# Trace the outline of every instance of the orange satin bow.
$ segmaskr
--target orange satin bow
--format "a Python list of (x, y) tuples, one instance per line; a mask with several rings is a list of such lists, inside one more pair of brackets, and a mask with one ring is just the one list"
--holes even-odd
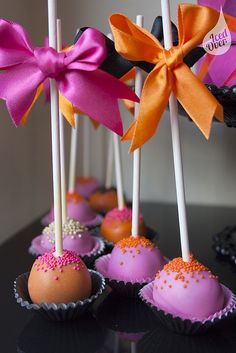
[(207, 139), (209, 136), (214, 115), (219, 121), (223, 121), (223, 108), (200, 81), (191, 71), (183, 61), (183, 59), (193, 48), (202, 43), (205, 36), (217, 23), (219, 16), (218, 12), (210, 8), (196, 5), (185, 4), (178, 7), (179, 39), (179, 45), (174, 47), (169, 50), (164, 49), (158, 40), (146, 30), (137, 26), (124, 15), (120, 14), (113, 14), (110, 18), (110, 24), (114, 38), (116, 50), (128, 60), (141, 61), (146, 61), (155, 64), (154, 68), (149, 74), (145, 80), (141, 97), (138, 116), (124, 135), (122, 140), (132, 140), (130, 149), (130, 153), (145, 143), (154, 135), (162, 115), (168, 102), (170, 94), (173, 91), (178, 100)]

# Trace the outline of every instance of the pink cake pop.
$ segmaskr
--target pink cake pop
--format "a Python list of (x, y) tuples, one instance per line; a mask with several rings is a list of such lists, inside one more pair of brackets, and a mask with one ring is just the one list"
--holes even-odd
[(78, 178), (77, 176), (76, 188), (76, 192), (82, 196), (87, 199), (99, 188), (100, 184), (98, 180), (94, 177), (89, 177), (79, 176)]
[[(67, 214), (69, 218), (77, 220), (86, 226), (90, 227), (94, 227), (99, 225), (101, 223), (102, 219), (100, 215), (95, 213), (89, 205), (87, 201), (80, 195), (78, 193), (74, 192), (75, 193), (68, 193), (67, 196)], [(49, 214), (44, 217), (42, 221), (43, 225), (47, 225), (53, 222), (54, 218), (54, 211), (53, 206)]]
[(197, 320), (201, 321), (216, 313), (224, 308), (225, 302), (224, 291), (216, 276), (212, 274), (210, 270), (191, 256), (189, 262), (184, 262), (181, 257), (174, 259), (164, 266), (163, 270), (159, 271), (156, 276), (153, 289), (153, 299), (157, 307), (170, 314), (181, 317), (183, 319)]
[[(63, 248), (74, 252), (80, 256), (90, 256), (96, 254), (100, 249), (103, 244), (101, 240), (91, 235), (88, 229), (79, 222), (69, 218), (63, 226)], [(43, 230), (43, 234), (33, 239), (31, 248), (32, 252), (38, 255), (41, 255), (48, 251), (50, 251), (54, 248), (55, 244), (55, 240), (54, 236), (55, 232), (55, 225), (53, 221), (52, 223)]]

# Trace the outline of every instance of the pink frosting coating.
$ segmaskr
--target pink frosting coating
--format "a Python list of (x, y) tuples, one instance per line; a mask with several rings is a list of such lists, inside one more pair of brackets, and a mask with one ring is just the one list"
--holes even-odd
[[(126, 207), (122, 209), (115, 208), (110, 211), (106, 214), (105, 219), (106, 221), (119, 220), (122, 222), (128, 221), (132, 219), (132, 209), (127, 207)], [(143, 217), (140, 213), (139, 218), (141, 220), (143, 220)]]
[(167, 272), (164, 268), (156, 278), (154, 282), (153, 297), (155, 303), (158, 307), (166, 312), (170, 313), (174, 316), (179, 316), (184, 319), (195, 319), (202, 320), (222, 309), (224, 306), (224, 296), (222, 288), (216, 277), (211, 274), (208, 270), (204, 271), (182, 272), (184, 279), (176, 279), (177, 272)]
[(78, 203), (72, 202), (68, 202), (67, 207), (68, 217), (79, 221), (82, 223), (90, 221), (96, 218), (96, 214), (89, 205), (87, 201), (85, 200), (82, 201)]
[(95, 193), (95, 191), (100, 185), (97, 179), (92, 177), (90, 178), (89, 178), (88, 182), (84, 183), (86, 182), (81, 183), (78, 181), (77, 180), (76, 187), (76, 192), (81, 195), (87, 199), (91, 196), (94, 191)]
[(42, 234), (41, 237), (41, 244), (44, 249), (48, 251), (51, 251), (55, 245), (52, 241), (50, 236), (46, 234)]
[(127, 247), (121, 248), (117, 245), (121, 242), (118, 242), (112, 251), (110, 260), (108, 266), (108, 274), (110, 278), (117, 280), (136, 282), (142, 281), (146, 279), (153, 279), (157, 271), (163, 268), (165, 261), (159, 249), (150, 242), (153, 245), (146, 246), (146, 247), (141, 244), (137, 245), (134, 247)]
[[(67, 213), (68, 217), (79, 221), (82, 223), (90, 222), (96, 219), (97, 214), (91, 208), (86, 200), (82, 201), (78, 203), (74, 202), (68, 202), (67, 205)], [(43, 225), (47, 225), (53, 222), (54, 220), (54, 208), (52, 207), (50, 211), (43, 219)]]
[[(91, 235), (89, 231), (82, 231), (78, 234), (72, 235), (64, 235), (63, 244), (63, 248), (74, 252), (79, 256), (83, 256), (91, 252), (94, 248), (96, 243), (96, 239)], [(51, 236), (47, 234), (42, 234), (41, 237), (41, 245), (45, 250), (46, 251), (50, 251), (54, 248), (55, 244), (54, 241), (54, 237)]]
[(85, 232), (80, 233), (82, 234), (74, 235), (66, 235), (63, 241), (63, 247), (68, 250), (74, 251), (77, 254), (82, 256), (87, 254), (91, 252), (94, 247), (96, 243), (96, 239), (92, 236), (87, 231)]

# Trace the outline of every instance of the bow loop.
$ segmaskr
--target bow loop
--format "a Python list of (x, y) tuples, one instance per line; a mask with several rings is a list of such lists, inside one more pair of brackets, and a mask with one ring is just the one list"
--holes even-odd
[(182, 47), (178, 46), (179, 47), (172, 47), (171, 49), (167, 50), (166, 51), (163, 47), (163, 55), (165, 63), (170, 70), (172, 70), (179, 66), (179, 65), (183, 64), (183, 54)]
[(58, 53), (55, 49), (49, 47), (47, 48), (35, 48), (34, 51), (34, 56), (36, 60), (38, 67), (47, 78), (56, 78), (65, 67), (64, 61), (65, 57), (65, 53), (61, 52), (62, 53)]

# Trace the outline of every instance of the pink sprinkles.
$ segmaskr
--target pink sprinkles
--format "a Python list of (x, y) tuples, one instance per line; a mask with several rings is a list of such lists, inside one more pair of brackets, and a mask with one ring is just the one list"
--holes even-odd
[[(118, 220), (122, 222), (128, 221), (132, 219), (132, 209), (127, 207), (120, 210), (117, 208), (115, 208), (110, 211), (106, 214), (105, 218), (107, 221)], [(139, 216), (140, 221), (141, 220), (143, 220), (143, 217), (141, 213)]]
[[(36, 263), (35, 261), (34, 267), (35, 265), (38, 272), (40, 270), (46, 272), (49, 270), (59, 269), (60, 272), (63, 272), (62, 268), (67, 265), (74, 264), (73, 269), (76, 270), (80, 270), (81, 266), (81, 261), (79, 257), (73, 252), (68, 250), (64, 250), (62, 256), (56, 257), (54, 255), (55, 249), (51, 250), (53, 251), (48, 252), (43, 255), (38, 257)], [(59, 279), (55, 277), (55, 281)]]

